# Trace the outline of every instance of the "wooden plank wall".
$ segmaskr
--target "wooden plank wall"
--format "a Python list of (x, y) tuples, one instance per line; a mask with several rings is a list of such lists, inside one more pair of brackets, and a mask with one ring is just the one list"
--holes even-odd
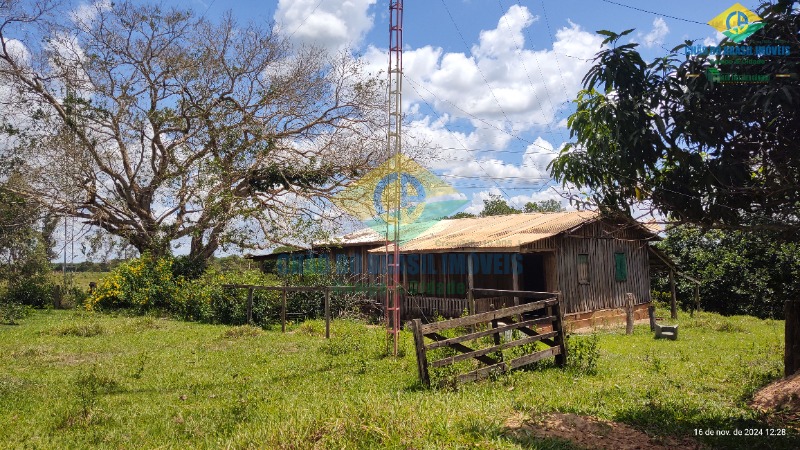
[[(557, 253), (557, 260), (559, 289), (562, 293), (567, 314), (624, 307), (626, 303), (625, 293), (634, 293), (638, 304), (650, 302), (650, 281), (647, 242), (630, 238), (616, 238), (608, 235), (610, 227), (601, 223), (594, 223), (585, 226), (562, 238)], [(614, 252), (623, 252), (626, 256), (628, 272), (627, 281), (615, 281)], [(589, 284), (578, 284), (577, 269), (577, 254), (588, 254), (589, 264)]]

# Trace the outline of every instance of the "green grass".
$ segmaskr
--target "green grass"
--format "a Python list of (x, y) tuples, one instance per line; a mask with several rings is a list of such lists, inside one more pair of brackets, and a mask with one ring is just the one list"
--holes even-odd
[[(404, 333), (400, 359), (384, 356), (384, 330), (355, 322), (334, 321), (331, 341), (324, 340), (324, 323), (314, 321), (291, 327), (289, 332), (189, 323), (151, 317), (127, 317), (77, 311), (39, 311), (17, 325), (0, 327), (0, 448), (412, 448), (416, 449), (469, 448), (527, 449), (538, 448), (573, 448), (560, 440), (540, 440), (504, 429), (504, 422), (513, 415), (535, 418), (552, 411), (580, 413), (623, 422), (655, 435), (692, 436), (695, 428), (729, 430), (767, 426), (745, 405), (755, 390), (781, 374), (783, 322), (700, 313), (692, 319), (682, 314), (679, 341), (654, 340), (647, 327), (637, 327), (631, 337), (618, 330), (598, 334), (599, 357), (596, 374), (546, 367), (449, 389), (425, 390), (418, 385), (412, 339)], [(702, 441), (715, 448), (799, 448), (800, 441), (794, 436), (779, 438), (717, 438)]]
[[(90, 282), (94, 282), (99, 284), (103, 277), (110, 272), (67, 272), (68, 284), (76, 287), (84, 291), (88, 292)], [(50, 279), (54, 284), (63, 285), (64, 279), (62, 272), (58, 271), (54, 271), (50, 273)]]

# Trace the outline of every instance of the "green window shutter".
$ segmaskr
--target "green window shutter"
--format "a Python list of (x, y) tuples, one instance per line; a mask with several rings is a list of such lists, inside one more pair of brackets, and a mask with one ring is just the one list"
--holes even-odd
[(627, 281), (627, 266), (626, 257), (625, 253), (614, 253), (615, 269), (615, 277), (616, 281)]

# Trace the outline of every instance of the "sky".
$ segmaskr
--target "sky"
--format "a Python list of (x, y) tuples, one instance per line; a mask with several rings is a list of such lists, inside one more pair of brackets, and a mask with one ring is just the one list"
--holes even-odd
[[(689, 38), (710, 45), (722, 39), (706, 22), (733, 4), (726, 0), (657, 2), (653, 1), (559, 0), (519, 1), (497, 0), (405, 0), (403, 17), (404, 67), (403, 109), (407, 119), (404, 134), (430, 143), (422, 162), (465, 195), (469, 202), (464, 211), (478, 213), (490, 194), (500, 194), (520, 209), (526, 202), (556, 199), (566, 204), (560, 188), (548, 177), (547, 164), (570, 137), (565, 121), (573, 109), (572, 103), (603, 39), (595, 31), (637, 29), (631, 36), (647, 60), (660, 56)], [(347, 50), (364, 58), (373, 71), (385, 70), (388, 64), (389, 0), (282, 0), (275, 2), (223, 2), (196, 0), (192, 4), (182, 3), (213, 19), (229, 9), (241, 20), (254, 20), (273, 26), (296, 42), (323, 46), (334, 51)], [(758, 2), (744, 1), (742, 5), (754, 9)]]
[[(489, 195), (501, 195), (520, 210), (526, 202), (556, 199), (569, 208), (562, 189), (548, 175), (547, 165), (570, 138), (565, 120), (574, 109), (571, 102), (581, 88), (581, 80), (601, 46), (602, 37), (595, 32), (604, 29), (620, 32), (634, 27), (630, 40), (637, 42), (644, 59), (653, 60), (688, 39), (707, 45), (717, 44), (723, 36), (705, 23), (735, 3), (729, 0), (659, 2), (647, 0), (540, 0), (536, 1), (482, 0), (405, 0), (403, 17), (404, 67), (403, 110), (407, 119), (403, 133), (428, 143), (420, 162), (459, 190), (468, 201), (464, 211), (478, 214)], [(164, 4), (189, 8), (213, 21), (229, 11), (241, 22), (253, 21), (272, 28), (298, 44), (313, 44), (334, 51), (347, 51), (363, 58), (372, 73), (385, 72), (388, 64), (389, 0), (280, 0), (276, 1), (164, 0)], [(755, 11), (758, 1), (742, 0), (742, 5)], [(75, 2), (76, 14), (89, 3)]]

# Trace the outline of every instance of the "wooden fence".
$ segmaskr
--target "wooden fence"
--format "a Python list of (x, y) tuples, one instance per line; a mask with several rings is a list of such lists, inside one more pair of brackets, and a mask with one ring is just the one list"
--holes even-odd
[(509, 296), (498, 297), (480, 298), (475, 300), (474, 311), (471, 308), (471, 303), (469, 298), (448, 298), (413, 295), (403, 295), (401, 312), (404, 318), (408, 319), (419, 318), (432, 318), (437, 316), (441, 316), (445, 318), (452, 318), (459, 317), (466, 311), (473, 313), (486, 312), (505, 307), (514, 305), (514, 298)]
[(310, 287), (312, 286), (296, 287), (278, 286), (241, 285), (239, 284), (228, 284), (221, 287), (236, 289), (247, 289), (247, 324), (253, 324), (253, 294), (255, 290), (278, 291), (282, 292), (281, 321), (281, 326), (282, 332), (285, 332), (286, 326), (287, 304), (287, 292), (315, 292), (324, 291), (325, 338), (330, 339), (330, 294), (331, 290), (342, 289), (351, 289), (347, 287), (329, 286)]
[[(565, 366), (567, 353), (564, 338), (562, 324), (563, 317), (562, 306), (558, 294), (524, 291), (506, 291), (482, 289), (471, 289), (470, 299), (477, 295), (513, 295), (520, 298), (540, 298), (546, 295), (548, 298), (524, 304), (471, 315), (444, 321), (425, 324), (418, 318), (412, 321), (419, 377), (423, 385), (430, 386), (429, 368), (438, 368), (473, 359), (479, 361), (483, 366), (464, 374), (458, 375), (457, 382), (474, 381), (487, 377), (493, 373), (504, 372), (530, 364), (548, 357), (555, 357), (556, 364), (560, 367)], [(521, 346), (541, 341), (550, 347), (544, 350), (527, 353), (507, 361), (502, 360), (502, 350)], [(427, 351), (445, 347), (452, 349), (459, 353), (432, 362), (428, 361)], [(493, 343), (490, 347), (475, 349), (464, 344), (471, 340), (475, 346), (477, 339), (492, 335)], [(468, 329), (468, 333), (453, 337), (442, 335), (445, 330)], [(502, 335), (510, 333), (517, 329), (523, 337), (502, 342)], [(535, 327), (545, 327), (549, 325), (551, 331), (541, 333), (536, 331)], [(535, 312), (541, 313), (543, 309), (544, 316), (534, 317)], [(434, 342), (426, 343), (426, 338)]]

